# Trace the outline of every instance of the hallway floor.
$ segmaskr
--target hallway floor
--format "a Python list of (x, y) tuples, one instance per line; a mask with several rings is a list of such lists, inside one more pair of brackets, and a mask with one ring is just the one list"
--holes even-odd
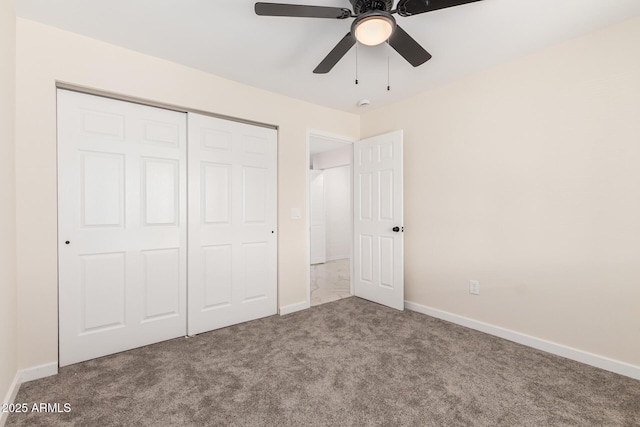
[(311, 265), (311, 307), (351, 296), (350, 287), (350, 259), (341, 259), (319, 264)]

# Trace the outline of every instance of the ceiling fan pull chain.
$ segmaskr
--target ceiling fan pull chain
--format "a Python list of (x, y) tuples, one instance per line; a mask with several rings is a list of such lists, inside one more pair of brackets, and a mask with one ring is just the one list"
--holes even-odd
[(387, 91), (390, 91), (390, 56), (388, 56), (388, 72), (387, 87)]
[(358, 85), (358, 43), (356, 43), (356, 49), (355, 68), (355, 84)]

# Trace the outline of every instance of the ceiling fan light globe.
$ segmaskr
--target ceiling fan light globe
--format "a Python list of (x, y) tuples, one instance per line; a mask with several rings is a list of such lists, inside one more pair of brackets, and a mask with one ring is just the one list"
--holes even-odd
[(392, 17), (380, 14), (380, 15), (377, 14), (372, 16), (366, 16), (354, 22), (355, 26), (354, 33), (357, 40), (364, 45), (375, 46), (387, 41), (392, 34), (395, 27), (395, 22)]

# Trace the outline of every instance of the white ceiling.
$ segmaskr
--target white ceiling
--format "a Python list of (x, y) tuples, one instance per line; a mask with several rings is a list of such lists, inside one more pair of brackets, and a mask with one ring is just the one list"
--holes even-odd
[[(315, 75), (312, 71), (349, 29), (352, 20), (270, 17), (257, 17), (253, 11), (254, 0), (55, 0), (13, 0), (17, 15), (209, 72), (233, 80), (321, 105), (355, 113), (363, 111), (356, 104), (359, 99), (366, 98), (371, 101), (370, 109), (381, 107), (463, 76), (640, 14), (640, 0), (487, 0), (405, 18), (396, 15), (398, 23), (434, 57), (415, 69), (387, 45), (358, 48), (359, 85), (355, 85), (356, 48), (352, 49), (328, 75)], [(282, 3), (351, 7), (348, 0), (275, 0)], [(390, 58), (391, 91), (387, 91), (387, 58)], [(598, 61), (598, 52), (594, 52), (594, 61)]]

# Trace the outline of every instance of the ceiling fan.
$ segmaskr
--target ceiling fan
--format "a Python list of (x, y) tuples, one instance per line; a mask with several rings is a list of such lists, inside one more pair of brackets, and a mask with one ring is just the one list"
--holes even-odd
[(365, 45), (374, 46), (387, 41), (394, 49), (412, 65), (416, 67), (431, 59), (431, 55), (396, 23), (393, 14), (406, 17), (474, 2), (481, 0), (400, 0), (393, 10), (394, 0), (349, 0), (352, 6), (353, 12), (347, 8), (258, 2), (254, 5), (256, 14), (262, 16), (277, 16), (340, 19), (355, 18), (351, 26), (351, 31), (344, 36), (313, 72), (317, 74), (328, 73), (351, 48), (357, 41)]

